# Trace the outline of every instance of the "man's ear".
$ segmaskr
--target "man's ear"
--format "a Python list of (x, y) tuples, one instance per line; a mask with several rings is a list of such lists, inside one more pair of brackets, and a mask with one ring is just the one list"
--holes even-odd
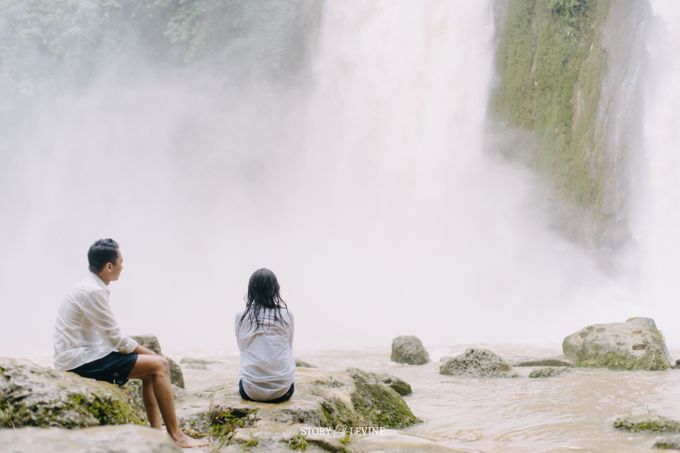
[(109, 262), (107, 262), (106, 265), (107, 270), (110, 271), (112, 270), (113, 264)]

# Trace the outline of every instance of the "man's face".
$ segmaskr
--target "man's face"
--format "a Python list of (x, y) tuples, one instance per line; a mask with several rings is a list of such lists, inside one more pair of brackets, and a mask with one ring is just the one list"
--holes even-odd
[(118, 255), (115, 263), (111, 265), (110, 272), (110, 280), (113, 281), (118, 280), (121, 272), (122, 272), (123, 268), (123, 259), (122, 254), (118, 250)]

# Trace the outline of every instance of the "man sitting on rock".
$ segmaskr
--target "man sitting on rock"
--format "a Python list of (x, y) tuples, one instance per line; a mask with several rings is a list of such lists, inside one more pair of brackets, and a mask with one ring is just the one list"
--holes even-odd
[(58, 310), (54, 336), (54, 365), (57, 369), (71, 371), (81, 376), (123, 385), (129, 379), (141, 379), (143, 383), (143, 400), (151, 427), (161, 429), (161, 414), (168, 433), (178, 445), (185, 448), (204, 446), (208, 443), (190, 438), (179, 429), (176, 416), (168, 361), (163, 357), (144, 347), (128, 336), (123, 335), (114, 317), (109, 304), (109, 283), (118, 279), (123, 268), (123, 258), (114, 239), (102, 239), (95, 242), (88, 251), (88, 258), (90, 274), (70, 291)]

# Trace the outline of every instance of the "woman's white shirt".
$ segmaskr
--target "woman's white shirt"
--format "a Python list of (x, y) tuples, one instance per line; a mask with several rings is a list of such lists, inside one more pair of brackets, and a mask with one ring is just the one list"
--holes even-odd
[(295, 375), (295, 363), (292, 352), (292, 348), (294, 332), (294, 318), (291, 312), (282, 308), (279, 313), (281, 318), (287, 322), (274, 321), (272, 309), (261, 309), (259, 316), (261, 323), (259, 329), (246, 317), (241, 324), (242, 312), (237, 313), (235, 319), (235, 332), (240, 354), (240, 374), (246, 394), (254, 400), (265, 401), (277, 398), (285, 394), (293, 383)]

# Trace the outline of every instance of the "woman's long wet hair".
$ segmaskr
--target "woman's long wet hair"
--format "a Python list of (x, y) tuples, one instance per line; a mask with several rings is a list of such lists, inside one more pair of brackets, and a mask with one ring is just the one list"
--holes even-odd
[[(287, 321), (281, 315), (281, 309), (287, 310), (287, 305), (280, 295), (280, 287), (277, 279), (274, 273), (266, 268), (262, 268), (255, 271), (251, 276), (249, 280), (248, 291), (246, 298), (246, 308), (239, 322), (239, 327), (247, 319), (250, 325), (254, 325), (256, 329), (263, 325), (267, 324), (279, 322), (288, 327)], [(268, 322), (265, 324), (265, 316), (260, 316), (263, 309), (270, 309), (272, 314), (266, 317)]]

